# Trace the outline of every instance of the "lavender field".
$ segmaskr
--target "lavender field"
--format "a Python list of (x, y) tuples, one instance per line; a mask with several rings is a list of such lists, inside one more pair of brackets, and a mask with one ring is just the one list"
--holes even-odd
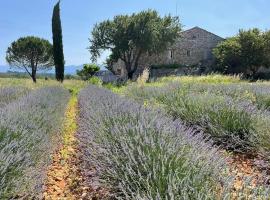
[(124, 91), (124, 94), (129, 97), (152, 107), (158, 107), (175, 119), (180, 119), (186, 124), (204, 132), (208, 136), (215, 141), (215, 143), (233, 151), (255, 153), (263, 154), (268, 160), (270, 149), (269, 143), (270, 135), (270, 88), (268, 83), (249, 83), (245, 82), (233, 83), (190, 82), (183, 79), (176, 80), (172, 79), (164, 84), (158, 86), (154, 83), (141, 86), (134, 84), (127, 86)]
[(268, 82), (247, 83), (237, 77), (213, 76), (201, 77), (173, 77), (160, 79), (154, 82), (133, 82), (121, 87), (112, 85), (97, 86), (79, 82), (73, 86), (71, 81), (62, 85), (50, 83), (32, 87), (21, 87), (17, 83), (3, 85), (0, 89), (0, 199), (150, 199), (265, 199), (269, 199), (270, 195), (269, 181), (270, 137), (270, 91)]
[[(235, 136), (227, 136), (230, 130), (227, 126), (228, 121), (221, 125), (220, 137), (213, 137), (213, 133), (203, 127), (199, 128), (199, 124), (188, 123), (182, 117), (174, 115), (155, 101), (156, 106), (145, 106), (125, 97), (121, 97), (107, 90), (93, 86), (89, 86), (80, 93), (79, 98), (80, 114), (79, 133), (85, 169), (91, 169), (94, 165), (96, 170), (95, 175), (101, 185), (109, 190), (111, 198), (122, 199), (235, 199), (258, 198), (267, 199), (269, 190), (267, 184), (263, 184), (253, 187), (252, 180), (252, 175), (244, 177), (240, 188), (235, 189), (236, 174), (229, 173), (230, 167), (226, 161), (228, 157), (222, 153), (217, 141), (222, 145), (226, 143), (238, 151), (238, 145), (242, 145), (240, 149), (244, 150), (251, 149), (250, 143), (232, 132)], [(231, 130), (243, 131), (242, 126), (238, 129), (237, 125), (246, 126), (239, 120), (233, 125)], [(169, 90), (165, 88), (162, 92), (151, 92), (159, 97)], [(135, 88), (127, 88), (128, 94), (135, 92)], [(241, 116), (241, 112), (235, 114), (232, 112), (236, 119)], [(143, 87), (136, 91), (137, 98), (139, 91), (143, 93)], [(91, 184), (92, 175), (87, 182)], [(226, 116), (230, 121), (230, 112)], [(86, 177), (89, 171), (84, 170)], [(154, 105), (148, 101), (147, 105)]]

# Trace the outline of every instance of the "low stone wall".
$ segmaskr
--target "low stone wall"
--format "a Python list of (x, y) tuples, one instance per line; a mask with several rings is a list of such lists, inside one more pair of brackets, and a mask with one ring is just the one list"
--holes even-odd
[(183, 67), (179, 68), (165, 68), (155, 69), (155, 68), (150, 70), (150, 78), (156, 78), (168, 76), (173, 76), (190, 75), (194, 75), (199, 73), (197, 68), (192, 68)]

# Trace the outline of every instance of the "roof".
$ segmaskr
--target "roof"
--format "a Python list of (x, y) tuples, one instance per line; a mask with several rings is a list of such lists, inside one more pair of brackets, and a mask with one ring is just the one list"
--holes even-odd
[(194, 27), (189, 29), (188, 29), (184, 31), (181, 32), (183, 33), (188, 32), (193, 30), (197, 30), (209, 33), (210, 34), (215, 35), (215, 36), (220, 38), (221, 39), (225, 39), (215, 34), (204, 29), (197, 26)]

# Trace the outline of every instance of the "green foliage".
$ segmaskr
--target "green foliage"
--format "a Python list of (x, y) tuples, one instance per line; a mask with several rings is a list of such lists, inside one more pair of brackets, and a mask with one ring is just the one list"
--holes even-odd
[(87, 80), (93, 76), (94, 74), (100, 70), (100, 67), (95, 64), (85, 64), (84, 63), (83, 68), (82, 70), (77, 70), (77, 72), (76, 72), (78, 76), (80, 76), (83, 80)]
[(148, 10), (136, 14), (115, 16), (113, 20), (107, 20), (98, 24), (96, 24), (92, 32), (92, 38), (90, 39), (91, 45), (89, 48), (91, 54), (94, 61), (100, 56), (103, 50), (110, 50), (112, 53), (108, 60), (108, 65), (120, 60), (124, 61), (126, 69), (128, 73), (128, 77), (131, 78), (137, 67), (142, 54), (147, 53), (159, 53), (165, 50), (169, 44), (173, 43), (178, 36), (181, 29), (178, 17), (174, 17), (170, 16), (160, 17), (156, 11)]
[(263, 33), (257, 29), (253, 29), (251, 30), (245, 31), (241, 30), (239, 33), (239, 43), (241, 47), (241, 57), (242, 65), (247, 66), (247, 74), (254, 75), (257, 71), (259, 67), (263, 66), (265, 54), (264, 56), (264, 47), (265, 49), (264, 42)]
[(122, 91), (123, 90), (125, 89), (125, 85), (121, 84), (109, 83), (105, 83), (107, 84), (103, 84), (103, 87), (108, 89), (116, 93), (120, 94)]
[(263, 36), (264, 38), (264, 46), (265, 44), (264, 53), (265, 57), (263, 58), (265, 59), (264, 62), (265, 62), (264, 65), (269, 67), (270, 65), (270, 31), (266, 31), (268, 32), (265, 32)]
[(216, 58), (218, 62), (218, 66), (217, 70), (218, 70), (225, 73), (239, 73), (241, 72), (241, 68), (240, 70), (239, 67), (241, 64), (240, 56), (241, 54), (241, 47), (240, 45), (237, 37), (231, 37), (233, 38), (229, 38), (223, 42), (218, 45), (213, 51), (213, 53)]
[(55, 6), (53, 11), (52, 24), (53, 42), (53, 50), (55, 69), (56, 75), (56, 79), (61, 82), (63, 82), (64, 78), (64, 63), (65, 65), (63, 49), (62, 36), (62, 31), (60, 15), (60, 0)]
[(39, 70), (43, 70), (51, 68), (53, 62), (52, 51), (52, 46), (49, 41), (41, 38), (30, 36), (26, 37), (19, 38), (17, 41), (12, 42), (11, 46), (7, 48), (6, 56), (6, 60), (9, 64), (12, 67), (25, 70), (31, 77), (35, 83), (36, 81), (36, 72)]
[(100, 78), (93, 76), (95, 77), (92, 77), (87, 81), (91, 84), (101, 86), (103, 82), (102, 81)]
[(226, 73), (243, 73), (247, 77), (254, 77), (260, 67), (264, 66), (265, 67), (269, 67), (269, 48), (270, 40), (269, 32), (262, 32), (257, 28), (246, 31), (240, 30), (238, 35), (234, 37), (228, 39), (221, 43), (213, 50), (213, 54), (214, 54), (217, 60), (218, 67), (216, 70)]

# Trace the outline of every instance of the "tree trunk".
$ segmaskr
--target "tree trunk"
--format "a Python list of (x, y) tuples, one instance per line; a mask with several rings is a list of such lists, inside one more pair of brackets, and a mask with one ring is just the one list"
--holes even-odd
[(132, 80), (133, 76), (133, 75), (136, 71), (138, 66), (139, 60), (142, 53), (140, 50), (135, 59), (136, 60), (130, 61), (129, 59), (126, 63), (124, 60), (126, 66), (127, 74), (128, 72), (127, 76), (128, 74), (128, 79)]
[(128, 79), (131, 80), (132, 80), (133, 76), (133, 73), (135, 72), (131, 71), (129, 72), (128, 73)]
[(133, 74), (133, 72), (132, 67), (130, 62), (125, 62), (125, 65), (127, 73), (128, 79), (130, 79), (131, 81)]
[(36, 76), (32, 76), (32, 79), (35, 84), (36, 82)]
[(36, 70), (32, 68), (32, 75), (31, 76), (34, 83), (36, 83)]
[(134, 66), (132, 71), (132, 75), (136, 72), (138, 67), (140, 58), (142, 53), (142, 51), (139, 51), (136, 57), (134, 64)]

